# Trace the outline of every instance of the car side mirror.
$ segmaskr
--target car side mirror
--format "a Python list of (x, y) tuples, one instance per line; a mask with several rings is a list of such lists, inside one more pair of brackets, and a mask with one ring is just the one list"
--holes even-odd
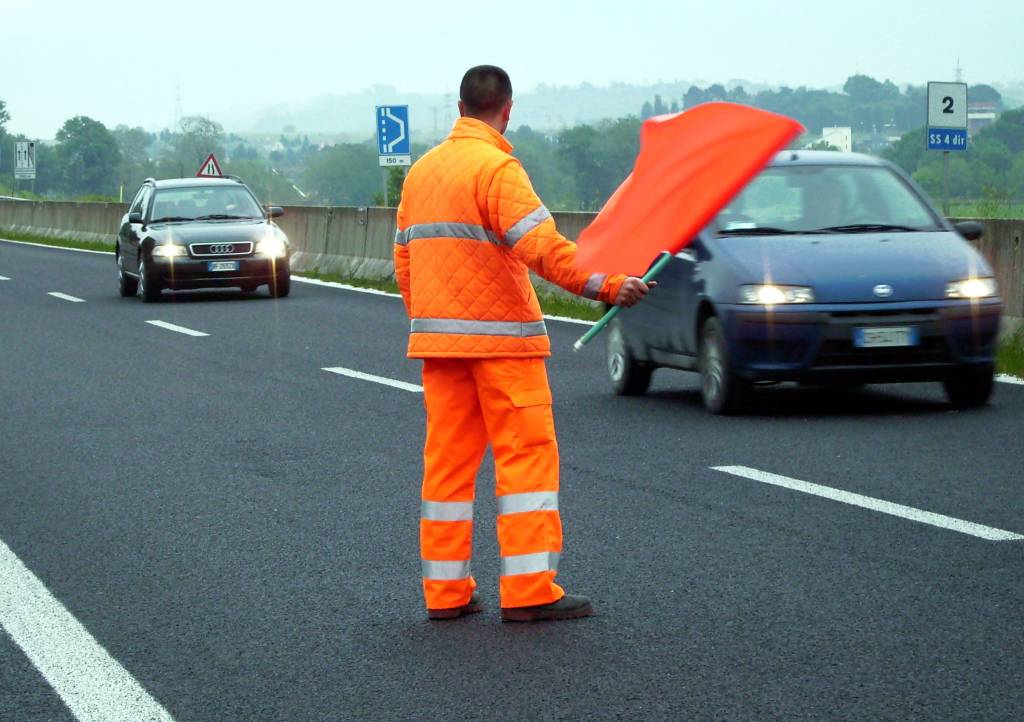
[(984, 227), (980, 222), (974, 221), (963, 221), (955, 224), (954, 227), (958, 233), (965, 239), (969, 241), (974, 241), (980, 239), (984, 232)]
[(268, 211), (269, 217), (274, 218), (280, 217), (284, 215), (284, 208), (277, 206), (269, 206)]
[(129, 223), (135, 224), (139, 224), (143, 222), (143, 214), (137, 211), (129, 213), (128, 218)]

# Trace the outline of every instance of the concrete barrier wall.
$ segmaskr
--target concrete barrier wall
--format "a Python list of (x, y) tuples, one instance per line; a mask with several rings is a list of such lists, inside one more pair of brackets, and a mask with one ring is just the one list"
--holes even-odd
[[(277, 221), (294, 245), (293, 268), (298, 271), (316, 271), (370, 279), (386, 278), (393, 275), (392, 246), (396, 225), (395, 210), (390, 208), (321, 207), (286, 207), (285, 215)], [(113, 243), (120, 220), (128, 207), (123, 203), (24, 202), (0, 200), (0, 229), (46, 237), (88, 240)], [(1008, 317), (1024, 318), (1024, 220), (983, 220), (986, 235), (976, 245), (994, 266)], [(553, 217), (562, 233), (575, 240), (594, 217), (594, 213), (556, 212)], [(543, 289), (555, 289), (549, 284), (538, 282)]]
[(127, 204), (111, 203), (39, 202), (0, 201), (0, 230), (4, 230), (54, 238), (86, 240), (114, 244), (121, 218), (127, 209)]

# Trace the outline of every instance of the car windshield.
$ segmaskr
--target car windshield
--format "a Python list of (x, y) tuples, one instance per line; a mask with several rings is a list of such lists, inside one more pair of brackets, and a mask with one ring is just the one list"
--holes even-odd
[(794, 165), (767, 168), (757, 177), (720, 213), (715, 222), (715, 235), (774, 235), (796, 233), (855, 233), (889, 231), (928, 231), (941, 230), (938, 219), (914, 190), (889, 168), (882, 166), (828, 165)]
[(189, 187), (158, 189), (155, 194), (151, 216), (154, 223), (163, 220), (219, 220), (263, 218), (263, 210), (244, 186), (198, 186)]

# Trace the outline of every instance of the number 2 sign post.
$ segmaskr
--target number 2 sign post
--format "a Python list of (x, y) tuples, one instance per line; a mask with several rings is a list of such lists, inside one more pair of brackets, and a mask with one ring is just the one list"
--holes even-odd
[(954, 151), (966, 151), (968, 138), (968, 87), (966, 83), (928, 82), (926, 143), (928, 150), (936, 150), (944, 152), (944, 196), (943, 213), (949, 215), (949, 152)]

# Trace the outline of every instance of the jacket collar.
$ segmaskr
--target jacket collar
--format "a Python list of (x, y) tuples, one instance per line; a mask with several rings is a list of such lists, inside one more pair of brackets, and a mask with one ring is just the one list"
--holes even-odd
[(506, 153), (512, 153), (513, 147), (503, 135), (489, 125), (477, 119), (468, 117), (459, 117), (447, 139), (453, 140), (468, 139), (481, 140), (500, 149)]

